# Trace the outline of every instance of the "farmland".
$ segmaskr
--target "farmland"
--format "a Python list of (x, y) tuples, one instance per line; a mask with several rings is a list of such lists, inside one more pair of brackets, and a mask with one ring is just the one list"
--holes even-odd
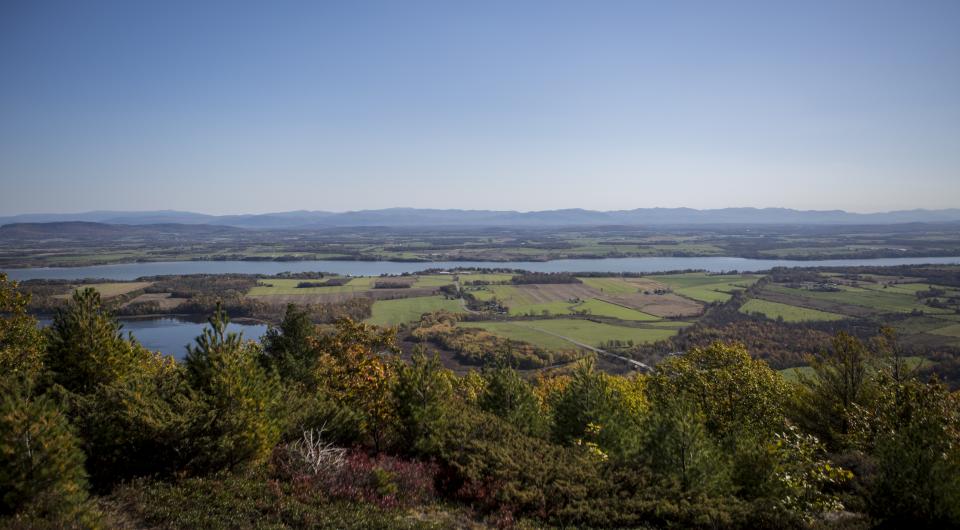
[[(141, 290), (151, 285), (151, 282), (113, 282), (111, 283), (102, 283), (86, 284), (74, 288), (74, 290), (81, 288), (92, 288), (98, 291), (103, 298), (107, 299), (119, 296), (136, 291)], [(64, 297), (69, 296), (69, 294), (57, 295)]]
[(840, 320), (845, 316), (834, 313), (827, 312), (758, 299), (752, 299), (741, 307), (740, 311), (746, 313), (759, 313), (765, 315), (767, 318), (776, 319), (780, 318), (788, 322), (820, 321), (829, 320)]
[(458, 312), (462, 309), (460, 301), (446, 298), (442, 296), (428, 296), (424, 297), (405, 298), (389, 300), (379, 300), (374, 303), (372, 310), (372, 315), (366, 322), (382, 326), (394, 326), (405, 323), (418, 320), (422, 314), (438, 311)]
[(674, 334), (676, 329), (653, 327), (623, 327), (581, 319), (550, 319), (546, 320), (503, 322), (469, 322), (460, 324), (467, 327), (477, 327), (503, 336), (549, 348), (571, 348), (571, 343), (560, 337), (568, 337), (576, 341), (598, 347), (610, 340), (639, 343), (652, 342), (666, 338)]
[(729, 300), (734, 291), (745, 289), (757, 281), (758, 276), (752, 275), (707, 275), (699, 273), (652, 276), (650, 278), (668, 286), (680, 295), (703, 302), (723, 302)]
[[(585, 273), (561, 279), (563, 283), (526, 283), (513, 272), (470, 269), (381, 276), (340, 276), (321, 272), (272, 276), (222, 275), (203, 277), (152, 277), (136, 282), (87, 282), (126, 314), (197, 313), (198, 317), (221, 298), (235, 314), (276, 322), (288, 303), (309, 307), (318, 322), (330, 323), (340, 316), (349, 316), (373, 325), (398, 327), (400, 337), (410, 338), (437, 311), (455, 315), (452, 328), (478, 328), (504, 340), (520, 341), (509, 348), (522, 349), (524, 344), (557, 352), (570, 352), (574, 341), (651, 363), (661, 355), (708, 344), (715, 340), (735, 340), (747, 343), (779, 369), (804, 363), (804, 357), (836, 331), (851, 330), (866, 337), (888, 323), (911, 349), (930, 356), (943, 348), (960, 348), (959, 266), (908, 266), (900, 269), (878, 268), (854, 272), (848, 269), (784, 269), (765, 274), (662, 273), (649, 275)], [(53, 282), (29, 284), (36, 312), (49, 313), (82, 284)], [(448, 366), (457, 367), (458, 359), (479, 359), (474, 353), (442, 351)], [(570, 356), (522, 350), (546, 362), (562, 362)], [(471, 337), (446, 337), (445, 345), (469, 345)], [(557, 280), (546, 275), (532, 279), (547, 282)], [(411, 339), (404, 343), (411, 348), (419, 341)]]
[[(960, 237), (955, 225), (888, 225), (848, 227), (838, 234), (834, 227), (757, 226), (749, 229), (723, 228), (672, 229), (664, 227), (618, 226), (461, 228), (403, 227), (334, 227), (324, 230), (296, 229), (249, 229), (206, 226), (147, 225), (135, 226), (78, 224), (43, 229), (42, 225), (28, 229), (14, 225), (0, 232), (0, 267), (57, 267), (123, 263), (201, 260), (301, 261), (317, 260), (410, 261), (541, 261), (578, 258), (644, 257), (721, 257), (814, 259), (960, 255)], [(722, 288), (704, 290), (698, 294), (716, 299)], [(110, 227), (110, 237), (103, 237), (103, 226)]]

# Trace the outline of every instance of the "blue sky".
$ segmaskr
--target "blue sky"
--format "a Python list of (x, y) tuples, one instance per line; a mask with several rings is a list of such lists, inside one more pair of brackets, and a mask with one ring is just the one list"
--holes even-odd
[(699, 2), (677, 1), (485, 2), (57, 2), (5, 0), (0, 11), (0, 214), (118, 209), (178, 209), (218, 213), (250, 213), (299, 209), (336, 211), (397, 206), (508, 209), (769, 206), (860, 211), (960, 206), (960, 1)]

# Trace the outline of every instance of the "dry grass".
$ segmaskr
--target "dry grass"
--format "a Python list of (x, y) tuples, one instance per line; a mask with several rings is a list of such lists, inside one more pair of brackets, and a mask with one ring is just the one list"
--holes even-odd
[[(108, 299), (145, 288), (153, 284), (151, 282), (117, 282), (113, 283), (85, 284), (76, 286), (73, 291), (89, 288), (93, 288), (97, 290), (103, 299)], [(68, 298), (72, 296), (72, 292), (67, 294), (57, 295), (56, 298)]]
[(124, 305), (124, 307), (129, 305), (152, 302), (157, 303), (160, 309), (166, 310), (175, 308), (186, 301), (188, 299), (182, 298), (174, 298), (171, 293), (146, 293), (138, 296)]
[(673, 294), (665, 294), (661, 295), (651, 294), (647, 295), (641, 292), (631, 294), (609, 295), (599, 298), (649, 314), (661, 317), (688, 317), (700, 315), (703, 310), (703, 306), (695, 301)]

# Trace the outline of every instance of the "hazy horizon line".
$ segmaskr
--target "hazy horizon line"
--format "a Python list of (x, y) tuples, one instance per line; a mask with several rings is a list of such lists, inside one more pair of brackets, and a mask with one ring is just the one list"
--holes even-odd
[(602, 213), (660, 209), (665, 210), (685, 209), (699, 211), (707, 211), (737, 209), (770, 210), (787, 210), (801, 212), (840, 212), (852, 214), (881, 214), (911, 211), (938, 211), (960, 209), (960, 206), (938, 208), (924, 207), (905, 207), (896, 209), (854, 210), (839, 208), (818, 209), (814, 208), (800, 208), (781, 206), (732, 206), (705, 208), (682, 206), (641, 206), (633, 208), (607, 209), (595, 209), (580, 207), (564, 207), (526, 210), (489, 208), (390, 206), (389, 207), (350, 209), (344, 210), (318, 209), (266, 210), (258, 212), (224, 213), (172, 208), (144, 209), (113, 209), (105, 208), (70, 211), (28, 211), (16, 213), (0, 213), (0, 217), (13, 217), (35, 215), (80, 215), (98, 213), (137, 213), (168, 212), (185, 213), (220, 217), (225, 216), (253, 216), (300, 212), (314, 213), (318, 212), (336, 214), (390, 210), (482, 211), (491, 212), (532, 213), (577, 210)]

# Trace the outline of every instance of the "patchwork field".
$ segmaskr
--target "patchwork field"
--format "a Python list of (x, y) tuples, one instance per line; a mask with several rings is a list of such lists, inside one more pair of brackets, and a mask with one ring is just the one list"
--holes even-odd
[(771, 319), (781, 318), (785, 321), (790, 322), (819, 321), (839, 320), (845, 318), (843, 315), (832, 313), (796, 306), (758, 299), (751, 299), (740, 308), (740, 311), (744, 313), (760, 313)]
[(650, 321), (665, 317), (689, 316), (698, 314), (703, 310), (700, 305), (676, 295), (646, 295), (635, 286), (617, 278), (585, 278), (584, 284), (494, 285), (467, 288), (478, 300), (487, 301), (495, 298), (507, 307), (509, 314), (514, 316), (551, 314), (555, 315), (572, 314), (585, 311), (592, 315), (636, 321)]
[(358, 297), (364, 297), (376, 300), (385, 300), (401, 298), (411, 298), (437, 295), (437, 290), (433, 288), (425, 289), (379, 289), (359, 290), (355, 292), (323, 293), (310, 294), (268, 295), (248, 296), (259, 301), (272, 305), (285, 305), (289, 303), (300, 304), (335, 303)]

